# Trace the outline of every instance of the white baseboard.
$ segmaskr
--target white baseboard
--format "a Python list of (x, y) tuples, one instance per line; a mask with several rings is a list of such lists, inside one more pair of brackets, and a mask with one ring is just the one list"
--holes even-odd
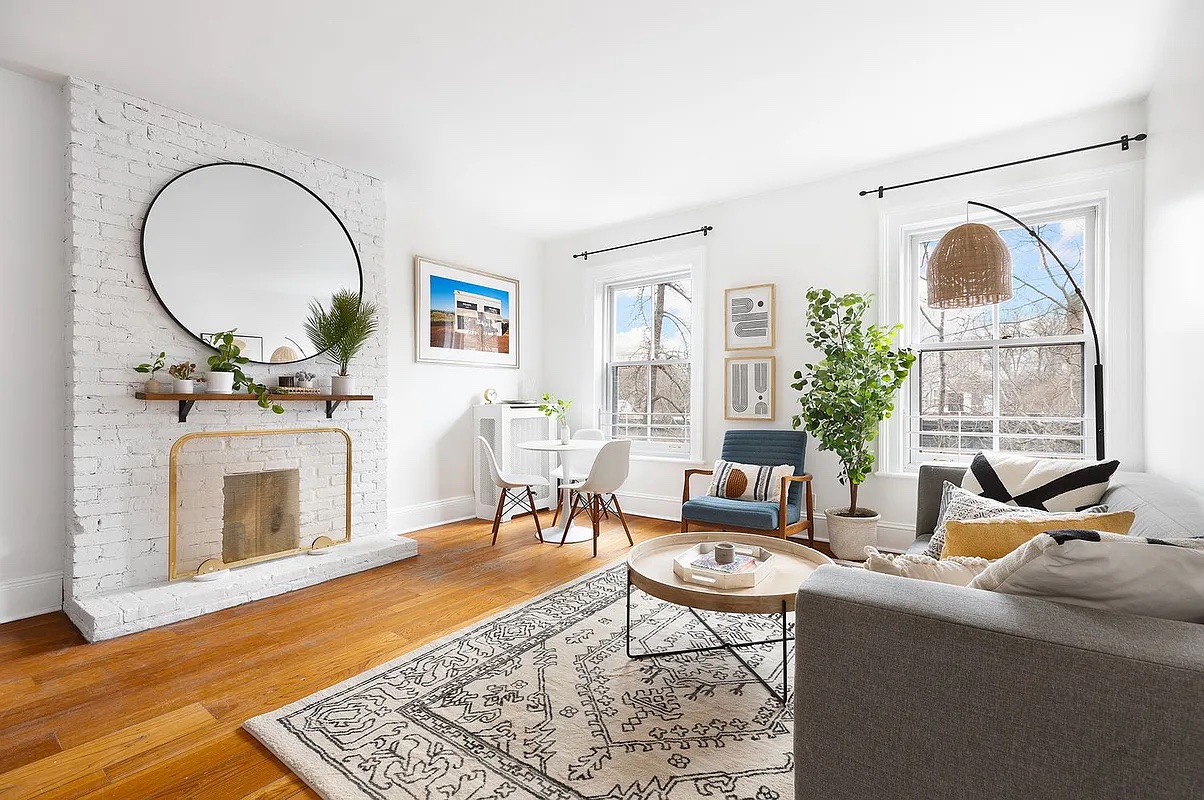
[(63, 572), (52, 572), (8, 581), (0, 582), (0, 623), (8, 622), (60, 610), (62, 606)]
[(406, 533), (475, 517), (475, 499), (471, 494), (435, 501), (390, 509), (388, 516), (388, 531), (395, 534)]

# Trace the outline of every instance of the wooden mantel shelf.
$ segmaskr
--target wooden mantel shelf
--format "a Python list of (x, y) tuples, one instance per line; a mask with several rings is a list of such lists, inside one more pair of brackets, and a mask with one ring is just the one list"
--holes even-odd
[[(178, 402), (179, 422), (186, 422), (188, 414), (196, 402), (217, 401), (254, 401), (258, 399), (256, 395), (248, 394), (184, 393), (150, 393), (139, 391), (134, 395), (138, 399), (153, 402)], [(301, 393), (269, 394), (269, 399), (273, 402), (326, 402), (326, 419), (331, 419), (335, 410), (344, 402), (374, 400), (374, 395), (344, 395)]]

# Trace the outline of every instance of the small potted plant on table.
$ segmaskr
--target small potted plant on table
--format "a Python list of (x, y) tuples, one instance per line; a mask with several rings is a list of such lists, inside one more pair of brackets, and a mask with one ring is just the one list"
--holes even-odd
[(170, 366), (167, 370), (173, 379), (173, 392), (180, 394), (190, 394), (194, 392), (194, 382), (193, 377), (196, 371), (197, 365), (186, 360)]
[(223, 394), (231, 394), (240, 389), (256, 396), (260, 408), (270, 409), (277, 414), (283, 414), (283, 407), (271, 401), (269, 391), (267, 387), (252, 380), (242, 371), (242, 365), (249, 363), (250, 359), (241, 355), (241, 349), (235, 342), (234, 335), (235, 329), (214, 334), (211, 346), (217, 350), (216, 354), (208, 358), (209, 371), (205, 375), (208, 393)]
[(876, 457), (870, 446), (878, 434), (880, 424), (894, 411), (895, 399), (916, 358), (912, 350), (894, 347), (893, 339), (902, 328), (901, 323), (888, 328), (862, 322), (873, 295), (855, 293), (842, 295), (812, 288), (807, 291), (809, 332), (805, 340), (823, 356), (816, 364), (806, 364), (807, 374), (796, 370), (792, 387), (799, 392), (800, 413), (793, 417), (793, 428), (803, 428), (819, 442), (819, 449), (835, 452), (841, 461), (840, 482), (849, 486), (850, 505), (825, 509), (829, 542), (834, 555), (845, 560), (864, 560), (864, 547), (876, 543), (879, 513), (858, 505), (858, 488), (867, 479)]
[(136, 372), (150, 376), (147, 380), (145, 386), (146, 393), (150, 394), (159, 393), (162, 389), (160, 382), (155, 377), (156, 373), (164, 367), (166, 363), (166, 356), (165, 352), (161, 352), (157, 355), (152, 354), (152, 358), (150, 362), (140, 364), (134, 368)]
[(378, 309), (376, 304), (363, 301), (360, 293), (347, 290), (342, 290), (332, 295), (329, 310), (315, 300), (310, 305), (310, 316), (305, 323), (306, 334), (318, 352), (338, 368), (338, 373), (331, 380), (331, 395), (353, 395), (356, 391), (355, 377), (348, 373), (349, 362), (357, 356), (369, 339), (376, 333)]
[(572, 401), (559, 399), (548, 393), (543, 393), (539, 410), (547, 417), (556, 419), (559, 424), (559, 433), (562, 444), (567, 444), (570, 440), (570, 432), (567, 420), (568, 409), (572, 406)]

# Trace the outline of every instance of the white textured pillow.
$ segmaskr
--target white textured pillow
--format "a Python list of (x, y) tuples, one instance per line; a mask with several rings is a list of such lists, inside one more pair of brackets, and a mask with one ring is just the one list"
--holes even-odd
[(778, 502), (780, 498), (782, 477), (793, 476), (795, 469), (793, 465), (766, 466), (741, 464), (720, 459), (715, 462), (712, 481), (708, 490), (708, 495), (742, 500)]
[(1204, 539), (1151, 539), (1090, 531), (1068, 530), (1040, 534), (1005, 557), (993, 562), (970, 583), (969, 587), (1139, 615), (1204, 623)]
[(945, 559), (936, 559), (925, 555), (909, 554), (885, 554), (872, 547), (867, 546), (864, 551), (868, 559), (864, 563), (865, 568), (875, 572), (966, 587), (979, 574), (989, 566), (990, 562), (986, 559), (973, 557), (952, 557)]
[(1116, 460), (1100, 462), (1062, 459), (1042, 459), (1019, 455), (980, 451), (973, 459), (962, 480), (962, 488), (975, 494), (1011, 505), (1051, 512), (1067, 512), (1083, 510), (1100, 502), (1109, 485), (1110, 479), (1120, 465)]
[[(1049, 515), (1031, 508), (1019, 507), (980, 496), (946, 481), (943, 488), (941, 509), (931, 538), (923, 554), (935, 558), (940, 558), (944, 546), (946, 523), (951, 520), (964, 521), (993, 518), (1041, 518)], [(1097, 506), (1086, 509), (1084, 513), (1102, 513), (1108, 509), (1104, 506)], [(1083, 525), (1080, 520), (1068, 522), (1068, 527)]]

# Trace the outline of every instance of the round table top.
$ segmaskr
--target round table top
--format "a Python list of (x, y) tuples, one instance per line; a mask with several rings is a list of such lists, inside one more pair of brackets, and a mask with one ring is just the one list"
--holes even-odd
[[(821, 565), (834, 563), (828, 556), (798, 543), (764, 535), (728, 532), (692, 532), (658, 537), (638, 544), (628, 554), (628, 572), (631, 583), (648, 594), (673, 603), (703, 610), (738, 613), (781, 613), (784, 601), (787, 612), (794, 609), (797, 590), (804, 580)], [(678, 577), (673, 570), (674, 559), (697, 543), (722, 541), (759, 546), (772, 552), (775, 557), (773, 570), (755, 586), (746, 588), (720, 589), (687, 582)]]
[(566, 444), (558, 440), (536, 440), (519, 443), (517, 447), (521, 449), (552, 452), (559, 451), (590, 450), (598, 450), (607, 442), (603, 440), (572, 439)]

